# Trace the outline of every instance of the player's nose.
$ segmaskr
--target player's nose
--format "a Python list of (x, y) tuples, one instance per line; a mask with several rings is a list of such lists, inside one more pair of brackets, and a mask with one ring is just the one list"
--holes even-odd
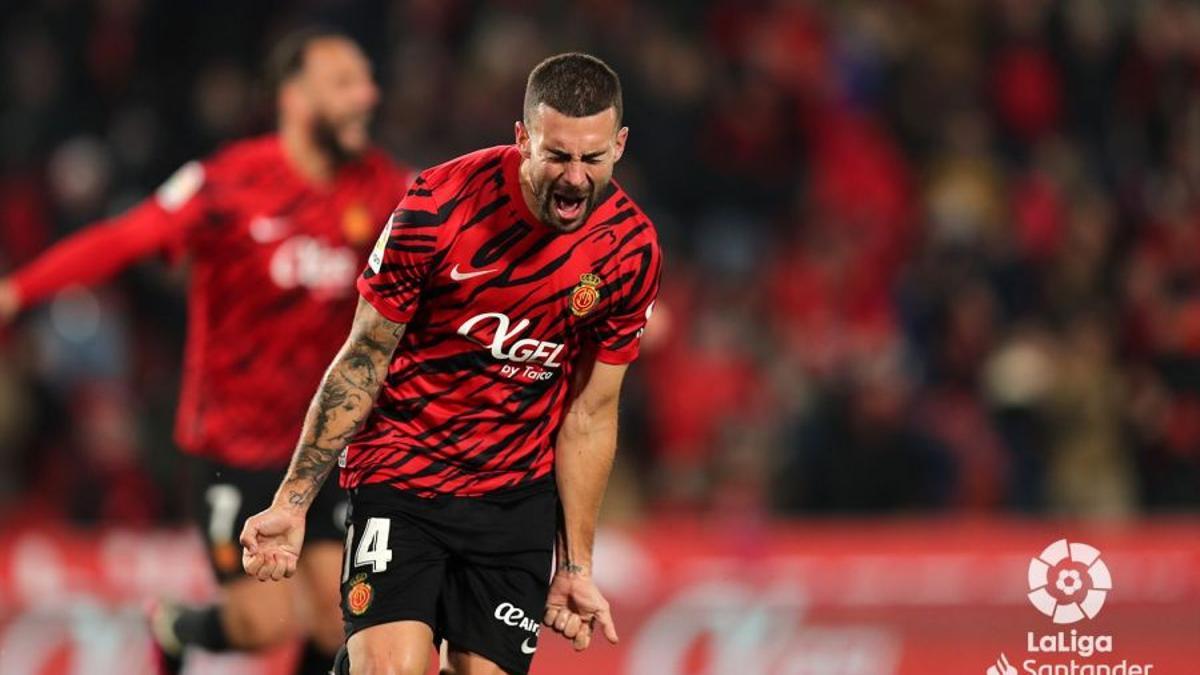
[(587, 174), (582, 162), (572, 161), (566, 165), (563, 176), (563, 181), (570, 186), (574, 188), (585, 188), (587, 184)]

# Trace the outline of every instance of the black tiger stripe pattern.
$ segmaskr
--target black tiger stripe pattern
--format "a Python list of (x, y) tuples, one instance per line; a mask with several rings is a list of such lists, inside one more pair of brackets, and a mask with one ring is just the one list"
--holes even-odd
[(552, 472), (554, 439), (567, 406), (573, 372), (582, 358), (617, 364), (633, 361), (658, 290), (663, 262), (654, 225), (614, 181), (607, 186), (587, 222), (575, 232), (561, 233), (540, 223), (524, 203), (518, 182), (519, 152), (511, 145), (476, 152), (428, 170), (416, 179), (393, 214), (370, 265), (359, 280), (359, 292), (387, 319), (408, 324), (372, 416), (347, 450), (341, 484), (346, 487), (382, 483), (421, 495), (478, 495), (546, 477)]

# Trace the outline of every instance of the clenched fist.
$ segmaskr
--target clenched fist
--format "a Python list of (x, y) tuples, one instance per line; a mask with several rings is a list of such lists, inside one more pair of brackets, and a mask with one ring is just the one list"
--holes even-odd
[(305, 524), (305, 511), (274, 505), (247, 520), (240, 537), (243, 548), (242, 562), (246, 573), (262, 581), (276, 581), (293, 576), (296, 570), (304, 538)]

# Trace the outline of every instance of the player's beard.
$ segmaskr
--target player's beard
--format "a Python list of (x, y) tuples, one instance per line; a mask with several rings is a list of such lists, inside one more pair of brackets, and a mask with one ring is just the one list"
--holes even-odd
[[(547, 182), (538, 192), (538, 201), (540, 205), (539, 218), (546, 224), (562, 232), (571, 232), (576, 230), (584, 224), (596, 207), (596, 198), (600, 191), (598, 187), (589, 180), (590, 190), (582, 190), (565, 186), (556, 188), (556, 182)], [(580, 215), (570, 222), (563, 222), (555, 211), (555, 194), (583, 200), (583, 205)]]
[(318, 117), (313, 126), (313, 137), (318, 147), (332, 159), (335, 165), (340, 166), (358, 159), (362, 152), (345, 147), (339, 136), (339, 127), (326, 117)]

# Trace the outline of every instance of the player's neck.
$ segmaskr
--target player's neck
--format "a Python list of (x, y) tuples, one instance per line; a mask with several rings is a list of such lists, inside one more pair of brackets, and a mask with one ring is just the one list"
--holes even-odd
[(305, 130), (286, 125), (281, 127), (279, 133), (284, 154), (288, 162), (301, 177), (317, 185), (324, 185), (333, 181), (336, 170), (336, 161), (317, 144)]

